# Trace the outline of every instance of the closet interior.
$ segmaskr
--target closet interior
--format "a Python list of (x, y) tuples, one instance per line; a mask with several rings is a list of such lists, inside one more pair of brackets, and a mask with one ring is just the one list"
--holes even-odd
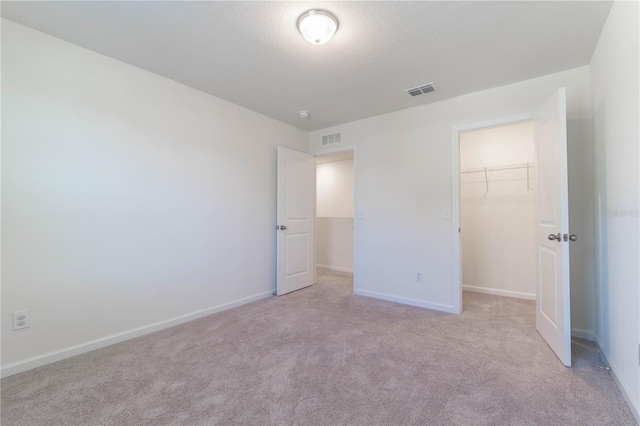
[(460, 139), (460, 195), (462, 270), (462, 290), (535, 300), (535, 197), (536, 173), (533, 122), (515, 124), (461, 133)]

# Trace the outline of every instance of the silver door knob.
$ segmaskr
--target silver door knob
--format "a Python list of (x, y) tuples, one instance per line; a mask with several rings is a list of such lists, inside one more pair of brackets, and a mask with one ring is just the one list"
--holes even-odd
[(556, 234), (550, 234), (548, 235), (548, 239), (552, 241), (554, 240), (558, 240), (556, 241), (560, 242), (562, 237), (560, 233)]
[(284, 225), (282, 225), (278, 228), (281, 230), (285, 230), (288, 228)]
[(573, 241), (577, 241), (578, 237), (577, 239), (577, 235), (573, 234), (572, 233), (569, 237), (569, 240), (573, 242)]

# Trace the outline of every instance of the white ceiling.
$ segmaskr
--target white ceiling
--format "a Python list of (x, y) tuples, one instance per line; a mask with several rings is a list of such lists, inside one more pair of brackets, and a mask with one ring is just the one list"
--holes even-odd
[[(70, 1), (20, 2), (2, 1), (2, 16), (19, 23), (174, 80), (303, 129), (313, 130), (469, 93), (588, 64), (612, 3), (595, 1), (443, 2), (248, 2)], [(298, 16), (310, 8), (327, 9), (339, 19), (339, 28), (333, 40), (324, 45), (314, 46), (305, 41), (295, 27)], [(412, 98), (403, 90), (433, 80), (439, 91)], [(298, 110), (310, 110), (310, 119), (298, 118)]]

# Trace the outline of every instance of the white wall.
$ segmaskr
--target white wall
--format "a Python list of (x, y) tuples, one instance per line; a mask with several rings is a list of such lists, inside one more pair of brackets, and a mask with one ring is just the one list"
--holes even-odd
[(317, 164), (317, 217), (353, 217), (354, 205), (354, 193), (353, 186), (354, 172), (353, 159), (348, 159)]
[(462, 264), (462, 281), (464, 289), (506, 296), (535, 299), (535, 191), (535, 168), (529, 169), (529, 176), (526, 168), (489, 172), (486, 180), (481, 169), (522, 164), (535, 162), (533, 122), (517, 124), (461, 133), (460, 140), (461, 187), (460, 191)]
[(631, 402), (639, 422), (640, 392), (640, 369), (638, 365), (638, 347), (640, 331), (639, 280), (638, 261), (640, 257), (639, 238), (640, 181), (639, 168), (639, 74), (639, 6), (637, 2), (614, 2), (590, 64), (593, 117), (594, 151), (596, 175), (595, 197), (596, 201), (598, 254), (597, 295), (597, 339), (604, 352), (623, 391)]
[[(3, 375), (121, 339), (167, 325), (223, 307), (270, 295), (275, 287), (276, 145), (307, 151), (307, 133), (183, 85), (7, 21), (2, 21), (2, 355)], [(30, 309), (31, 328), (12, 332), (12, 311)]]
[[(356, 293), (447, 311), (454, 309), (453, 256), (453, 221), (443, 219), (445, 211), (451, 211), (453, 204), (453, 178), (452, 127), (534, 112), (543, 106), (558, 88), (566, 86), (568, 100), (569, 146), (578, 149), (591, 141), (582, 137), (590, 131), (591, 108), (588, 67), (581, 67), (533, 79), (366, 119), (312, 132), (310, 136), (310, 151), (322, 154), (321, 135), (341, 131), (344, 145), (357, 145), (358, 155), (357, 183), (358, 187), (356, 221), (358, 247), (355, 276)], [(580, 235), (593, 234), (593, 226), (571, 230)], [(593, 317), (593, 311), (590, 306), (579, 306), (575, 311), (584, 310), (586, 319)], [(424, 283), (417, 283), (414, 278), (417, 271), (424, 272)], [(569, 185), (580, 187), (589, 183), (574, 179)], [(590, 324), (574, 322), (573, 326), (586, 329)], [(592, 258), (579, 259), (584, 265), (593, 264)], [(580, 210), (592, 209), (592, 205), (583, 205)]]
[(320, 268), (343, 272), (353, 272), (353, 243), (354, 239), (353, 224), (353, 218), (337, 217), (318, 217), (316, 221), (316, 257), (317, 267)]
[(317, 164), (317, 206), (316, 237), (317, 245), (316, 256), (317, 267), (338, 271), (353, 272), (353, 242), (354, 238), (353, 225), (353, 205), (354, 193), (353, 189), (354, 167), (353, 159), (347, 159)]

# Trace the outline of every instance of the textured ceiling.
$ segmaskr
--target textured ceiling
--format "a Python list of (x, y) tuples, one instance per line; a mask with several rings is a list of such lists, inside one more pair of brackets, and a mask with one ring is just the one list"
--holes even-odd
[[(2, 1), (2, 16), (6, 18), (119, 60), (161, 75), (303, 129), (312, 130), (436, 101), (588, 64), (610, 7), (611, 2), (547, 1), (492, 2), (165, 2), (148, 1), (87, 2), (16, 2)], [(331, 10), (339, 20), (339, 28), (332, 42), (319, 46), (308, 44), (297, 31), (296, 22), (299, 15), (311, 8)], [(403, 90), (433, 80), (439, 91), (411, 98)], [(310, 119), (299, 119), (298, 110), (310, 110)]]

